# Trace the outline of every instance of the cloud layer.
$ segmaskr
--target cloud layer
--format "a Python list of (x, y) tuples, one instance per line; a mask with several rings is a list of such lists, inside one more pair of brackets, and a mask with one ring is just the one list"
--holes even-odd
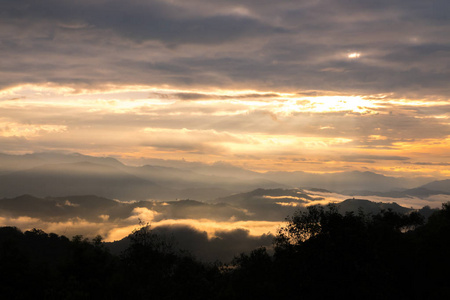
[[(248, 193), (236, 194), (225, 198), (219, 199), (220, 203), (200, 202), (189, 200), (162, 202), (149, 201), (129, 202), (120, 202), (93, 196), (77, 196), (53, 198), (39, 198), (25, 195), (17, 198), (0, 200), (0, 226), (16, 226), (24, 231), (36, 228), (70, 237), (80, 234), (91, 238), (99, 234), (110, 242), (123, 239), (143, 224), (149, 224), (154, 232), (164, 236), (178, 248), (190, 250), (193, 254), (205, 260), (216, 260), (229, 261), (236, 255), (244, 251), (249, 251), (261, 246), (271, 247), (273, 238), (288, 215), (292, 216), (295, 211), (311, 205), (337, 203), (344, 209), (357, 210), (361, 204), (366, 213), (375, 212), (383, 208), (398, 208), (403, 213), (409, 211), (409, 207), (419, 209), (426, 205), (438, 209), (442, 203), (450, 200), (450, 195), (435, 195), (424, 198), (409, 197), (395, 198), (372, 196), (364, 196), (364, 198), (375, 202), (366, 201), (342, 204), (349, 196), (329, 192), (300, 190), (283, 190), (279, 189), (267, 190), (260, 189)], [(401, 208), (392, 202), (405, 206)]]
[(114, 155), (123, 158), (153, 157), (207, 162), (226, 161), (256, 170), (286, 169), (331, 172), (351, 169), (370, 170), (387, 174), (448, 176), (450, 121), (449, 89), (450, 25), (446, 13), (449, 9), (448, 1), (378, 1), (375, 6), (372, 1), (214, 1), (124, 1), (110, 0), (80, 1), (33, 0), (16, 1), (8, 0), (1, 3), (0, 36), (0, 140), (2, 152), (15, 153), (53, 150), (76, 151), (88, 154)]
[(0, 84), (4, 86), (33, 82), (54, 82), (88, 86), (106, 83), (170, 84), (180, 86), (209, 86), (258, 89), (265, 88), (291, 90), (328, 90), (355, 93), (396, 93), (400, 95), (427, 95), (448, 96), (448, 54), (450, 49), (448, 33), (450, 24), (444, 14), (449, 8), (447, 1), (433, 1), (425, 4), (421, 1), (378, 1), (376, 5), (369, 1), (304, 1), (298, 4), (287, 1), (190, 1), (126, 1), (108, 0), (65, 2), (51, 0), (27, 1), (3, 1), (0, 7), (2, 11), (2, 55)]
[(134, 160), (137, 164), (140, 157), (170, 159), (183, 159), (207, 162), (223, 161), (256, 170), (306, 170), (312, 172), (332, 172), (357, 169), (362, 171), (369, 170), (384, 174), (413, 176), (417, 175), (443, 177), (448, 176), (447, 165), (450, 161), (448, 154), (450, 127), (449, 117), (450, 106), (441, 101), (431, 100), (426, 101), (395, 99), (384, 96), (302, 95), (295, 93), (273, 93), (250, 91), (217, 90), (213, 92), (154, 88), (147, 86), (111, 86), (106, 90), (81, 90), (47, 84), (43, 85), (26, 85), (4, 90), (0, 95), (0, 138), (3, 152), (14, 153), (28, 153), (32, 151), (62, 150), (98, 155), (111, 155), (124, 160)]

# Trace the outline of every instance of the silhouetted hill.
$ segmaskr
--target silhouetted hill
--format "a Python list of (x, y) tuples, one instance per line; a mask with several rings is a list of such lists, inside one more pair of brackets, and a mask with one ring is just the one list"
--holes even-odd
[(323, 198), (312, 196), (300, 189), (264, 189), (260, 188), (249, 192), (235, 194), (233, 195), (216, 199), (215, 202), (229, 204), (247, 211), (253, 220), (261, 220), (280, 221), (284, 219), (286, 215), (292, 214), (295, 209), (318, 200), (323, 200)]
[(21, 215), (30, 216), (38, 212), (40, 217), (41, 214), (45, 214), (53, 215), (56, 213), (51, 211), (55, 205), (55, 204), (49, 201), (45, 201), (44, 199), (40, 198), (30, 195), (25, 194), (15, 198), (9, 199), (0, 199), (0, 210), (4, 215), (4, 213)]
[[(0, 211), (3, 216), (7, 215), (15, 217), (26, 216), (48, 221), (66, 221), (71, 218), (77, 218), (94, 221), (101, 221), (100, 215), (112, 214), (113, 212), (125, 209), (125, 205), (113, 200), (101, 197), (91, 195), (58, 197), (50, 197), (42, 198), (29, 195), (23, 195), (13, 198), (8, 198), (0, 199)], [(126, 216), (130, 215), (128, 210), (128, 214), (123, 214)]]
[[(205, 233), (186, 226), (163, 226), (156, 228), (144, 226), (134, 231), (125, 239), (112, 243), (102, 243), (100, 236), (90, 240), (77, 234), (71, 239), (37, 229), (23, 232), (14, 227), (0, 227), (0, 289), (4, 299), (114, 299), (145, 298), (149, 295), (157, 299), (272, 299), (298, 299), (299, 292), (304, 299), (449, 299), (450, 293), (446, 284), (450, 262), (446, 259), (450, 246), (450, 203), (444, 204), (442, 209), (434, 211), (426, 221), (416, 213), (397, 213), (398, 205), (375, 203), (360, 199), (349, 199), (341, 203), (350, 208), (358, 206), (376, 210), (382, 208), (387, 210), (370, 213), (342, 214), (333, 206), (328, 207), (312, 206), (305, 211), (297, 211), (275, 235), (250, 236), (248, 231), (240, 229), (218, 232), (211, 238)], [(70, 197), (71, 203), (99, 201), (107, 204), (108, 200), (88, 196), (84, 198)], [(35, 196), (24, 195), (14, 199), (28, 204), (39, 200)], [(229, 264), (201, 262), (192, 255), (197, 255), (210, 262), (218, 258), (228, 261), (235, 256)], [(177, 206), (209, 206), (195, 201), (178, 201)], [(267, 194), (259, 190), (253, 194)], [(279, 195), (281, 191), (272, 191)]]
[[(307, 206), (316, 205), (322, 205), (324, 198), (313, 195), (311, 190), (291, 189), (258, 189), (245, 193), (240, 193), (226, 197), (216, 199), (215, 201), (230, 204), (237, 207), (244, 208), (249, 211), (254, 219), (281, 220), (283, 215), (291, 215), (295, 209), (306, 210)], [(377, 213), (383, 210), (390, 210), (403, 214), (413, 211), (413, 209), (402, 206), (396, 203), (376, 202), (365, 199), (349, 199), (336, 203), (342, 213), (349, 211), (358, 212), (360, 209), (367, 213)], [(323, 189), (318, 191), (323, 193)]]
[[(192, 227), (179, 225), (173, 225), (171, 226), (163, 226), (152, 228), (152, 233), (157, 235), (160, 239), (171, 245), (173, 248), (186, 253), (190, 253), (200, 260), (206, 262), (214, 262), (218, 260), (224, 262), (231, 262), (233, 258), (243, 252), (249, 252), (254, 249), (263, 246), (271, 247), (274, 236), (271, 234), (265, 234), (261, 236), (250, 236), (248, 231), (238, 229), (227, 231), (219, 231), (216, 236), (209, 238), (206, 232), (193, 229)], [(130, 246), (132, 234), (120, 240), (112, 242), (105, 243), (105, 246), (110, 250), (112, 254), (119, 255)]]
[(304, 188), (306, 189), (313, 192), (329, 193), (333, 193), (330, 191), (325, 189), (317, 188)]
[(250, 191), (252, 192), (241, 193), (217, 199), (216, 201), (224, 202), (229, 203), (238, 203), (258, 201), (264, 201), (264, 199), (268, 199), (287, 200), (291, 201), (294, 200), (298, 201), (311, 200), (322, 200), (320, 199), (316, 199), (310, 196), (306, 193), (299, 189), (266, 189), (261, 188)]
[(182, 200), (162, 202), (154, 201), (140, 201), (124, 203), (102, 197), (90, 195), (57, 197), (48, 197), (42, 198), (29, 195), (22, 195), (18, 197), (0, 199), (0, 216), (6, 216), (19, 217), (23, 216), (35, 218), (39, 220), (64, 222), (74, 218), (94, 222), (116, 222), (115, 226), (124, 221), (126, 226), (129, 225), (127, 219), (133, 216), (133, 210), (139, 208), (144, 208), (150, 210), (156, 214), (155, 220), (174, 219), (205, 219), (217, 221), (242, 220), (248, 220), (252, 218), (239, 207), (224, 203), (211, 203), (192, 200)]
[(351, 212), (357, 212), (361, 210), (366, 213), (376, 214), (383, 210), (391, 210), (398, 213), (403, 214), (413, 211), (413, 209), (403, 207), (394, 202), (394, 203), (375, 202), (363, 199), (348, 199), (344, 201), (337, 204), (340, 213)]

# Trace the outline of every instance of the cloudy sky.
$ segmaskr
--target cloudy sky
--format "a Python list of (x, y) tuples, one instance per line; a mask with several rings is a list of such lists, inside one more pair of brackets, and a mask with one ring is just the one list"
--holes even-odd
[(255, 0), (129, 0), (87, 0), (71, 1), (49, 0), (1, 0), (0, 8), (0, 153), (20, 154), (41, 151), (66, 151), (94, 155), (109, 155), (138, 164), (146, 158), (181, 159), (210, 163), (221, 161), (258, 171), (277, 170), (300, 170), (314, 172), (332, 172), (350, 170), (368, 170), (388, 175), (450, 177), (450, 19), (450, 2), (446, 0), (400, 0), (396, 1), (342, 0), (277, 1)]

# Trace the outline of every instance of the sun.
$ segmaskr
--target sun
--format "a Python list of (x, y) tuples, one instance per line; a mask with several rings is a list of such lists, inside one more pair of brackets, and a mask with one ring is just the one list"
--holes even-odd
[(346, 56), (351, 59), (359, 58), (361, 57), (361, 53), (357, 52), (352, 52), (354, 53), (350, 53)]
[(350, 53), (346, 56), (351, 59), (356, 59), (361, 57), (361, 53), (355, 52), (351, 53)]
[(275, 113), (287, 115), (294, 113), (303, 112), (321, 113), (328, 112), (335, 112), (346, 111), (358, 113), (370, 113), (375, 106), (373, 102), (360, 96), (318, 96), (314, 97), (301, 97), (303, 98), (293, 97), (285, 100), (276, 107), (273, 108)]

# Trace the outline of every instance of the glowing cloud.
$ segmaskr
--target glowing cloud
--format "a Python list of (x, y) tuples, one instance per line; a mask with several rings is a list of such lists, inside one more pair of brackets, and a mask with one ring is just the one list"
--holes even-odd
[(356, 59), (361, 57), (361, 53), (355, 52), (351, 53), (346, 56), (351, 59)]

